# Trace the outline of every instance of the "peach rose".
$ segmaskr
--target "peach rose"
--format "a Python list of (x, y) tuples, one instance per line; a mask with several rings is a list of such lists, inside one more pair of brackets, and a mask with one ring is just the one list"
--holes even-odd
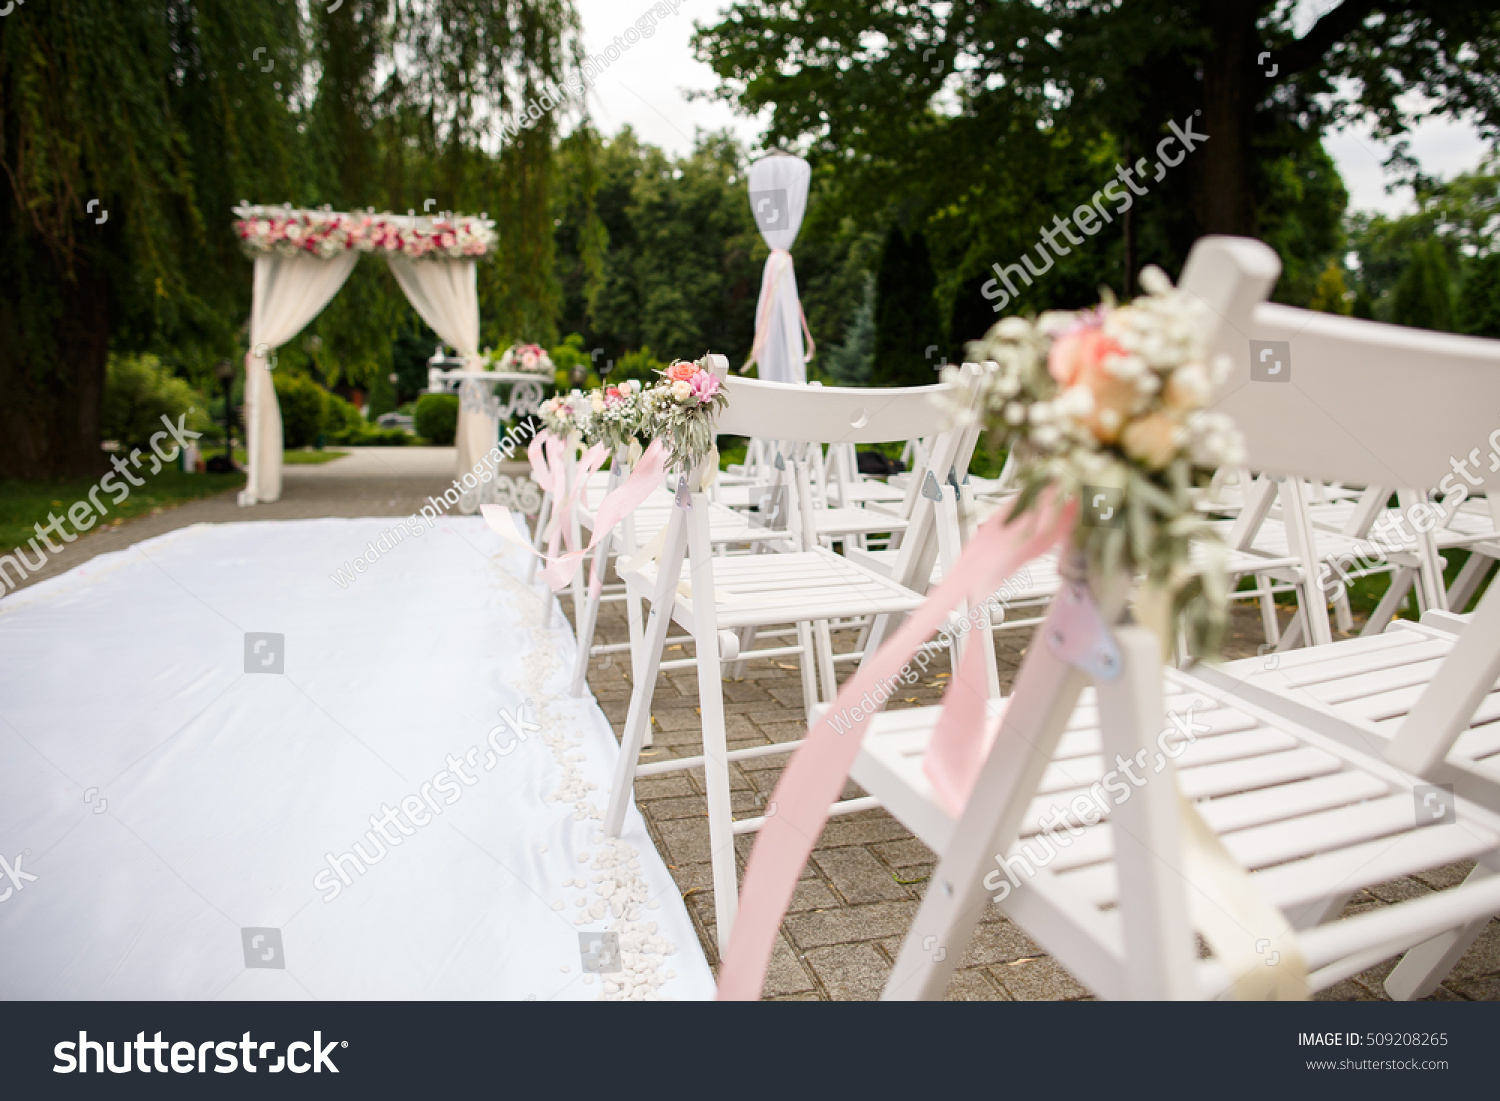
[(1122, 441), (1126, 454), (1154, 470), (1166, 467), (1178, 449), (1178, 427), (1173, 420), (1160, 412), (1155, 412), (1134, 421), (1125, 427)]
[(671, 365), (666, 372), (666, 377), (673, 381), (689, 381), (700, 370), (694, 363), (680, 361)]
[(1063, 390), (1079, 385), (1089, 390), (1094, 400), (1094, 410), (1082, 421), (1102, 443), (1113, 443), (1136, 400), (1137, 390), (1133, 382), (1116, 378), (1104, 365), (1111, 356), (1124, 355), (1124, 349), (1096, 326), (1072, 331), (1055, 340), (1048, 355), (1048, 371)]

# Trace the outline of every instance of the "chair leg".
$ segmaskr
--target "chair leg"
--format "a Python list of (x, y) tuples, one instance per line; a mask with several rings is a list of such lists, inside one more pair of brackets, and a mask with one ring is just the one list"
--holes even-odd
[(799, 668), (803, 692), (805, 721), (810, 723), (814, 708), (819, 701), (817, 677), (815, 671), (814, 643), (811, 626), (807, 621), (801, 621), (796, 624), (798, 642), (801, 649), (799, 657)]
[(1401, 567), (1392, 573), (1388, 590), (1370, 616), (1365, 626), (1360, 633), (1362, 637), (1379, 634), (1388, 626), (1403, 603), (1412, 586), (1416, 571), (1410, 567)]
[[(544, 533), (550, 518), (553, 501), (552, 491), (547, 491), (544, 495), (538, 514), (533, 542), (533, 549), (540, 554), (545, 544)], [(539, 560), (534, 554), (529, 560), (525, 582), (529, 585), (534, 583)]]
[(1461, 569), (1449, 591), (1448, 602), (1450, 610), (1460, 614), (1464, 611), (1495, 560), (1477, 551), (1471, 551), (1469, 558)]
[[(738, 636), (739, 654), (747, 654), (753, 647), (757, 636), (757, 627), (750, 626), (741, 629)], [(730, 664), (729, 669), (725, 672), (728, 678), (736, 681), (741, 680), (745, 677), (747, 669), (747, 661), (742, 658)]]
[(1273, 648), (1280, 642), (1281, 631), (1274, 593), (1271, 590), (1270, 580), (1261, 575), (1258, 579), (1257, 589), (1262, 593), (1258, 598), (1266, 643)]
[(647, 626), (638, 651), (639, 657), (632, 670), (632, 691), (604, 827), (607, 836), (618, 837), (633, 793), (633, 780), (644, 738), (649, 728), (651, 706), (664, 645), (675, 605), (675, 583), (679, 575), (686, 539), (685, 525), (679, 511), (674, 510), (665, 547), (660, 562), (660, 575)]
[(831, 704), (837, 696), (838, 685), (833, 656), (831, 637), (828, 621), (820, 619), (813, 624), (815, 651), (819, 679), (822, 685), (823, 702)]
[[(606, 547), (602, 542), (594, 551), (590, 583), (586, 591), (583, 606), (575, 613), (577, 649), (570, 691), (570, 696), (579, 697), (584, 693), (602, 593), (602, 577)], [(580, 575), (584, 572), (580, 565)]]
[(726, 724), (723, 698), (721, 654), (717, 623), (717, 598), (713, 584), (712, 553), (706, 495), (694, 494), (694, 507), (687, 515), (693, 597), (693, 625), (704, 760), (717, 941), (721, 957), (727, 951), (737, 910), (738, 882), (733, 826)]
[[(1417, 1000), (1431, 994), (1489, 925), (1491, 916), (1486, 915), (1456, 930), (1452, 930), (1410, 949), (1386, 979), (1384, 985), (1387, 993), (1395, 1000)], [(1483, 864), (1477, 864), (1466, 879), (1465, 884), (1474, 883), (1498, 874)]]
[(1336, 626), (1340, 632), (1347, 634), (1353, 630), (1353, 623), (1347, 587), (1341, 585), (1333, 600)]
[[(581, 612), (586, 599), (586, 585), (584, 571), (580, 562), (580, 568), (574, 573), (571, 588), (573, 615), (575, 630), (578, 624)], [(583, 540), (580, 526), (575, 514), (570, 523), (574, 546), (581, 547), (585, 545)]]
[[(627, 585), (625, 599), (630, 648), (631, 677), (633, 685), (638, 679), (637, 671), (643, 667), (644, 624), (643, 603), (639, 595)], [(642, 741), (643, 747), (650, 747), (653, 743), (653, 731), (648, 722)]]

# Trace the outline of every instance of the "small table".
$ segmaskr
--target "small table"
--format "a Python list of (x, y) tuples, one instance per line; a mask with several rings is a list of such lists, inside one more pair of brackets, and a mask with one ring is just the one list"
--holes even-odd
[[(461, 411), (483, 416), (489, 424), (489, 439), (498, 441), (500, 423), (516, 417), (535, 414), (546, 396), (546, 388), (553, 384), (547, 376), (515, 372), (482, 371), (429, 367), (429, 393), (458, 392)], [(477, 512), (481, 504), (491, 503), (528, 514), (537, 513), (541, 504), (540, 488), (529, 478), (523, 475), (518, 478), (497, 474), (491, 480), (463, 493), (458, 506), (460, 513), (471, 514)], [(502, 386), (509, 386), (508, 397), (502, 402), (499, 392)]]

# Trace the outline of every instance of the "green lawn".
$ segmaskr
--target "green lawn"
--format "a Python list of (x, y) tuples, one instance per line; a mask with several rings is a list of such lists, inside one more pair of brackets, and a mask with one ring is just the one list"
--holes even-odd
[[(73, 479), (50, 482), (0, 480), (0, 547), (7, 551), (35, 536), (34, 523), (47, 524), (49, 513), (65, 517), (67, 509), (80, 500), (86, 500), (97, 480)], [(133, 471), (145, 484), (131, 489), (131, 494), (116, 506), (109, 491), (101, 491), (97, 496), (109, 511), (101, 520), (95, 516), (94, 529), (119, 523), (123, 519), (148, 513), (243, 486), (244, 474), (188, 474), (175, 467), (162, 469), (155, 476)], [(76, 529), (69, 521), (62, 528), (71, 535)], [(54, 543), (60, 542), (56, 535), (50, 535)]]
[[(323, 464), (345, 456), (350, 452), (339, 450), (326, 449), (321, 451), (287, 450), (283, 452), (283, 465), (312, 465)], [(242, 466), (248, 465), (248, 452), (242, 449), (235, 449), (234, 458), (236, 463)]]

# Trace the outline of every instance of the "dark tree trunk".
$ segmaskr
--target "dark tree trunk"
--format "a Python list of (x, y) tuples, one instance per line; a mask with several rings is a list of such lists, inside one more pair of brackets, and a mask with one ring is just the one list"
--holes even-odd
[(1210, 137), (1202, 146), (1201, 169), (1196, 178), (1198, 220), (1203, 234), (1253, 235), (1256, 229), (1253, 196), (1253, 157), (1251, 144), (1255, 102), (1264, 83), (1263, 70), (1256, 60), (1261, 50), (1255, 27), (1257, 5), (1250, 0), (1213, 0), (1205, 6), (1213, 40), (1203, 73), (1203, 112), (1195, 120), (1197, 129)]
[[(54, 258), (34, 246), (32, 263), (18, 295), (8, 295), (0, 310), (0, 330), (7, 334), (0, 342), (0, 478), (45, 479), (94, 475), (104, 469), (105, 461), (99, 445), (109, 328), (107, 288), (96, 271), (81, 260), (71, 281), (57, 271)], [(51, 332), (27, 331), (37, 325), (50, 326)]]

